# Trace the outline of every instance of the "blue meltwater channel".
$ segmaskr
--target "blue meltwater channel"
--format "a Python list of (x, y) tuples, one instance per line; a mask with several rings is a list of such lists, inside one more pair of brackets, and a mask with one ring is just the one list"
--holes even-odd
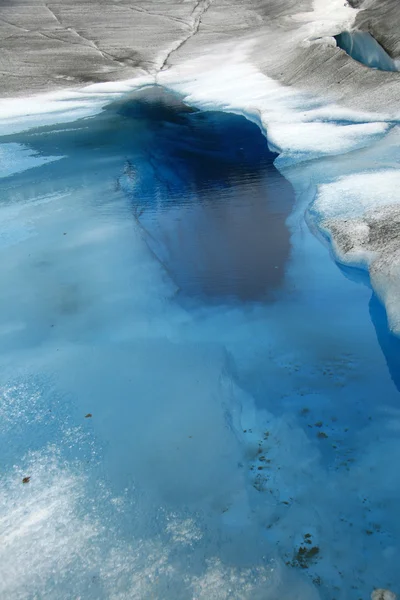
[(357, 272), (341, 270), (308, 228), (292, 187), (274, 165), (275, 157), (258, 127), (241, 116), (193, 109), (168, 91), (155, 87), (138, 91), (93, 117), (0, 138), (2, 160), (0, 186), (0, 422), (1, 474), (0, 497), (0, 597), (10, 599), (130, 599), (367, 600), (375, 587), (400, 590), (398, 566), (400, 548), (399, 411), (400, 347), (388, 330), (384, 309)]

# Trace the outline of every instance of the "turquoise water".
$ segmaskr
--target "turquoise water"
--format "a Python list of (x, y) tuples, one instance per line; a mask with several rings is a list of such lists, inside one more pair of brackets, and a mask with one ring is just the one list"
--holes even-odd
[(356, 31), (350, 32), (345, 31), (335, 37), (337, 44), (341, 48), (355, 60), (371, 68), (387, 71), (399, 71), (398, 65), (395, 61), (374, 38), (372, 35), (367, 32)]
[[(274, 165), (275, 157), (257, 127), (240, 116), (193, 110), (159, 88), (142, 91), (88, 119), (1, 138), (8, 159), (8, 175), (1, 180), (0, 295), (1, 433), (2, 475), (0, 520), (3, 529), (1, 597), (13, 598), (107, 598), (218, 599), (223, 598), (329, 600), (368, 598), (374, 587), (400, 588), (397, 570), (399, 538), (397, 458), (400, 452), (398, 394), (399, 344), (388, 332), (384, 311), (365, 279), (337, 267), (325, 246), (311, 234), (304, 217), (309, 197), (294, 198), (293, 188)], [(22, 172), (22, 159), (30, 163)]]

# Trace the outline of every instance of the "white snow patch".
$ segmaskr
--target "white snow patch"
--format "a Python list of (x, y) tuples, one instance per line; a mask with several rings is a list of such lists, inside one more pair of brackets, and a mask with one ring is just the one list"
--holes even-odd
[(363, 217), (366, 211), (375, 208), (400, 202), (400, 170), (392, 170), (357, 173), (340, 178), (332, 183), (324, 184), (319, 187), (317, 196), (312, 206), (312, 212), (318, 215), (319, 220), (334, 218), (353, 219)]
[(322, 154), (341, 154), (353, 150), (359, 146), (364, 146), (369, 143), (370, 139), (383, 134), (387, 131), (388, 125), (381, 123), (367, 123), (339, 126), (333, 123), (319, 122), (306, 122), (308, 123), (270, 124), (268, 128), (268, 139), (276, 148), (280, 152), (290, 152)]
[(352, 29), (358, 10), (351, 7), (347, 1), (343, 0), (331, 0), (328, 2), (325, 0), (314, 0), (313, 5), (313, 15), (308, 12), (298, 14), (293, 16), (293, 19), (300, 22), (304, 22), (308, 37), (311, 38), (315, 36), (321, 37), (326, 36), (331, 36), (344, 30)]
[(38, 127), (58, 123), (71, 122), (100, 112), (103, 107), (122, 95), (141, 87), (154, 83), (154, 76), (147, 75), (124, 81), (89, 85), (83, 88), (74, 90), (54, 92), (19, 98), (0, 99), (0, 134), (3, 135)]

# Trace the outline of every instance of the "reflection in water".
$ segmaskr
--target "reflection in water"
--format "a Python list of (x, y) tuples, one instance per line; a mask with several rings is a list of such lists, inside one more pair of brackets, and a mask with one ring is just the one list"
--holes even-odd
[(189, 109), (183, 105), (169, 106), (170, 96), (155, 88), (149, 102), (148, 91), (138, 96), (133, 104), (124, 105), (119, 112), (132, 119), (147, 119), (152, 133), (142, 150), (153, 170), (138, 171), (130, 161), (119, 184), (131, 194), (138, 220), (146, 232), (147, 242), (165, 266), (183, 293), (191, 295), (234, 296), (244, 300), (263, 299), (270, 288), (278, 285), (282, 280), (283, 268), (289, 254), (289, 237), (285, 222), (293, 197), (292, 188), (272, 164), (277, 155), (269, 151), (266, 139), (259, 134), (259, 128), (242, 117), (212, 112), (203, 113)]
[[(269, 290), (281, 284), (290, 249), (289, 236), (285, 221), (293, 201), (293, 189), (272, 164), (277, 155), (268, 150), (267, 140), (260, 133), (258, 127), (241, 116), (212, 112), (203, 112), (190, 108), (161, 88), (155, 87), (134, 93), (128, 100), (111, 105), (99, 115), (64, 127), (61, 131), (43, 130), (24, 135), (24, 144), (28, 140), (33, 150), (48, 155), (62, 154), (68, 156), (62, 163), (63, 172), (73, 171), (84, 180), (90, 176), (91, 169), (98, 171), (102, 164), (109, 166), (113, 159), (120, 161), (117, 188), (129, 194), (135, 217), (145, 233), (146, 242), (183, 293), (193, 296), (226, 297), (232, 296), (244, 300), (259, 300), (265, 298)], [(18, 136), (12, 136), (12, 142), (19, 141)]]

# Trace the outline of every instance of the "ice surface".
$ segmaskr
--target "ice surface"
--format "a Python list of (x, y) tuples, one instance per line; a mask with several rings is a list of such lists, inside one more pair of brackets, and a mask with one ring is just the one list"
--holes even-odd
[(398, 187), (400, 183), (400, 172), (396, 169), (359, 173), (342, 177), (333, 183), (321, 185), (316, 199), (311, 209), (319, 214), (321, 219), (342, 218), (362, 218), (368, 210), (387, 205), (399, 203)]
[(316, 122), (308, 123), (273, 124), (268, 127), (268, 139), (280, 153), (297, 153), (310, 159), (310, 154), (341, 154), (350, 150), (354, 150), (358, 146), (364, 146), (383, 134), (387, 131), (389, 125), (382, 123), (367, 123), (339, 125), (336, 123)]
[(0, 125), (2, 134), (11, 133), (48, 124), (71, 122), (83, 117), (95, 114), (113, 99), (143, 86), (154, 84), (154, 76), (138, 76), (131, 80), (113, 83), (92, 84), (80, 89), (39, 94), (34, 96), (17, 98), (0, 98)]

